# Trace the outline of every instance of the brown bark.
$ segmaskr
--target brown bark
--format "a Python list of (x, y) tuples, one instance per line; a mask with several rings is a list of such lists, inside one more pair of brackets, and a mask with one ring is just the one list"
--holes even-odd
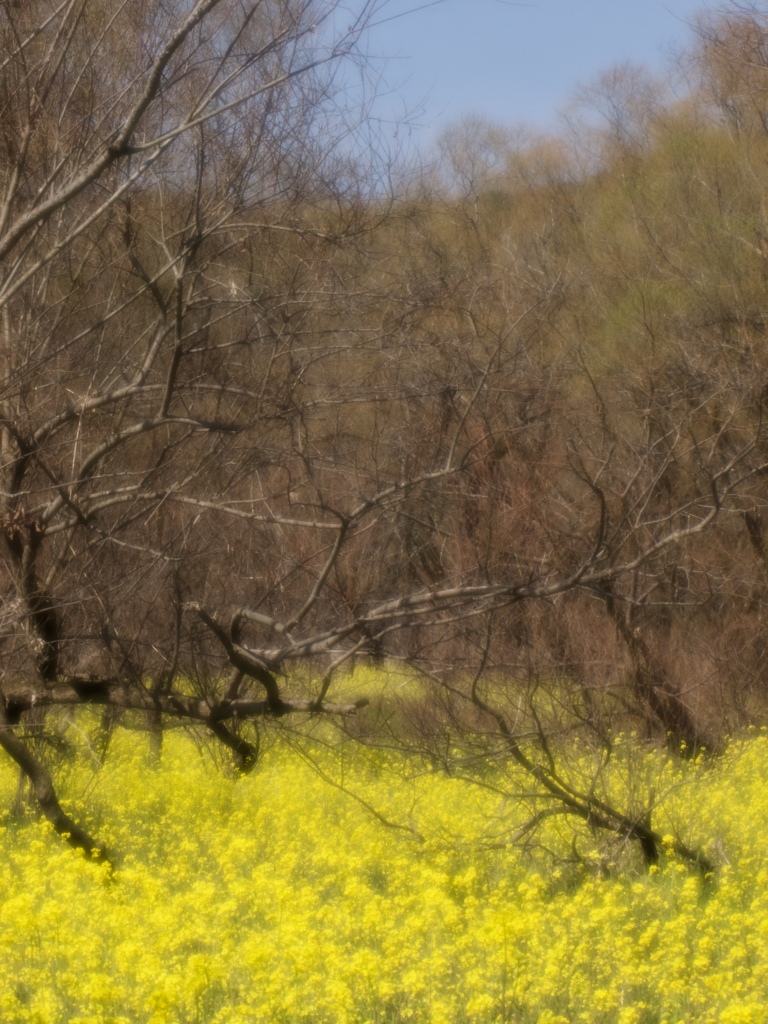
[(609, 584), (602, 587), (606, 608), (627, 648), (632, 663), (632, 684), (635, 695), (642, 704), (649, 708), (656, 721), (664, 728), (668, 744), (674, 752), (688, 758), (695, 757), (701, 750), (714, 751), (714, 746), (707, 736), (699, 729), (677, 692), (665, 669), (654, 655), (638, 628), (633, 628), (619, 608), (612, 588)]
[(259, 754), (259, 746), (251, 743), (243, 737), (236, 734), (229, 729), (221, 721), (213, 721), (210, 725), (211, 730), (220, 741), (231, 750), (237, 770), (243, 774), (248, 774), (256, 765)]
[(29, 780), (40, 808), (57, 833), (67, 840), (74, 848), (81, 849), (91, 858), (110, 862), (106, 848), (94, 839), (63, 810), (56, 795), (52, 778), (49, 772), (23, 741), (15, 733), (0, 703), (0, 746), (15, 762)]
[(185, 719), (206, 725), (234, 718), (280, 717), (292, 713), (321, 713), (345, 716), (353, 715), (368, 703), (367, 697), (351, 703), (318, 702), (310, 700), (281, 699), (279, 707), (275, 708), (266, 700), (255, 700), (244, 698), (214, 702), (177, 693), (154, 694), (138, 686), (125, 687), (112, 680), (87, 680), (72, 678), (53, 687), (41, 689), (22, 684), (8, 685), (0, 690), (4, 698), (4, 713), (9, 724), (16, 725), (21, 715), (35, 707), (74, 706), (96, 705), (144, 711), (157, 711), (172, 718)]

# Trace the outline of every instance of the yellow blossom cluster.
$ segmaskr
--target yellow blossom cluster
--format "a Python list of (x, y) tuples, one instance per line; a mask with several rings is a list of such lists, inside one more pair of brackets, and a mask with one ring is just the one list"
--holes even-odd
[[(764, 1024), (768, 1016), (768, 741), (760, 733), (734, 746), (717, 765), (676, 768), (661, 756), (652, 761), (667, 793), (663, 812), (671, 829), (686, 825), (720, 866), (705, 880), (670, 855), (649, 873), (590, 869), (589, 858), (568, 861), (568, 845), (553, 823), (544, 859), (498, 839), (515, 830), (493, 789), (437, 774), (411, 775), (391, 759), (326, 751), (317, 755), (324, 773), (360, 795), (396, 827), (387, 827), (347, 793), (328, 784), (290, 747), (275, 743), (248, 778), (228, 778), (183, 734), (169, 735), (160, 768), (150, 767), (141, 735), (119, 731), (105, 765), (97, 770), (80, 761), (60, 779), (68, 806), (116, 852), (114, 872), (78, 856), (41, 822), (4, 816), (0, 830), (0, 1019), (7, 1024), (456, 1024)], [(11, 807), (16, 779), (5, 766), (0, 774), (2, 807)], [(495, 843), (483, 843), (495, 821)]]

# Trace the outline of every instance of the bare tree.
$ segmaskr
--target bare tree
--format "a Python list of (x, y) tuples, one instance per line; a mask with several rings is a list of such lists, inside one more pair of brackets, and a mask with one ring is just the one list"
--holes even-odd
[[(37, 677), (49, 697), (64, 679), (90, 700), (120, 679), (156, 718), (181, 666), (181, 596), (185, 587), (204, 586), (213, 531), (208, 514), (219, 510), (231, 521), (276, 522), (253, 479), (270, 458), (300, 427), (289, 406), (301, 376), (298, 321), (311, 305), (304, 265), (324, 264), (329, 276), (340, 238), (360, 231), (357, 163), (365, 154), (369, 171), (378, 157), (336, 97), (341, 63), (357, 66), (359, 41), (381, 4), (368, 0), (351, 9), (312, 0), (202, 1), (194, 4), (123, 3), (114, 9), (89, 0), (4, 6), (1, 12), (3, 148), (0, 164), (0, 254), (2, 525), (5, 547), (4, 640), (8, 679)], [(18, 714), (9, 698), (1, 743), (33, 780), (43, 808), (76, 845), (93, 846), (57, 809), (49, 776), (11, 730)], [(225, 741), (230, 736), (215, 713), (210, 725)], [(313, 268), (312, 297), (325, 289)], [(111, 683), (85, 681), (88, 670)]]
[[(352, 724), (365, 701), (337, 698), (339, 671), (366, 657), (415, 668), (433, 696), (408, 712), (421, 720), (419, 746), (447, 770), (460, 770), (441, 739), (458, 731), (468, 739), (472, 764), (502, 764), (525, 779), (531, 833), (548, 815), (561, 814), (638, 846), (650, 864), (662, 848), (652, 806), (617, 807), (600, 779), (611, 750), (596, 687), (561, 620), (599, 605), (632, 663), (634, 693), (676, 743), (700, 748), (704, 735), (640, 627), (662, 580), (683, 580), (699, 541), (730, 512), (750, 512), (749, 488), (768, 466), (760, 401), (713, 371), (701, 381), (690, 366), (659, 391), (657, 372), (595, 377), (577, 347), (560, 342), (567, 281), (559, 260), (565, 233), (552, 202), (572, 203), (570, 182), (547, 162), (557, 189), (529, 236), (504, 237), (472, 178), (472, 213), (458, 200), (429, 213), (391, 202), (392, 164), (374, 135), (363, 137), (335, 102), (340, 62), (350, 60), (379, 5), (281, 0), (158, 5), (128, 1), (113, 11), (86, 0), (1, 8), (4, 146), (0, 168), (0, 385), (3, 564), (1, 745), (30, 780), (43, 812), (74, 845), (100, 852), (58, 805), (49, 769), (34, 742), (45, 708), (86, 705), (145, 714), (159, 750), (162, 722), (173, 718), (211, 732), (247, 771), (259, 754), (250, 722), (327, 718)], [(568, 665), (568, 723), (596, 745), (593, 777), (576, 776), (552, 737), (561, 724), (550, 700), (540, 702), (547, 667)], [(681, 839), (678, 853), (707, 866)], [(678, 605), (680, 585), (661, 602)]]

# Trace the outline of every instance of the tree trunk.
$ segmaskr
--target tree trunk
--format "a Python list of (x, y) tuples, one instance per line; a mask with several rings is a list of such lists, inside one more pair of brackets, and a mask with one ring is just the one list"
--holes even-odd
[(41, 809), (58, 834), (65, 838), (73, 847), (83, 850), (89, 857), (110, 862), (106, 849), (94, 839), (71, 818), (63, 810), (56, 795), (51, 775), (45, 767), (18, 736), (14, 732), (5, 713), (4, 707), (0, 706), (0, 746), (16, 763), (29, 780), (35, 796)]
[(619, 609), (611, 587), (605, 587), (603, 591), (606, 607), (629, 653), (632, 665), (632, 682), (635, 695), (651, 712), (664, 729), (670, 750), (687, 758), (693, 758), (703, 749), (713, 752), (714, 746), (696, 725), (688, 709), (680, 698), (666, 671), (651, 651), (637, 628), (633, 628)]

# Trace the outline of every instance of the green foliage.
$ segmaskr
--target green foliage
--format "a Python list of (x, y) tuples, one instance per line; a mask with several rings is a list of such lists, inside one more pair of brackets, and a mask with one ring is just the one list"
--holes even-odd
[[(677, 766), (626, 741), (615, 751), (612, 786), (654, 785), (670, 829), (683, 819), (696, 834), (712, 837), (707, 850), (721, 864), (714, 878), (704, 883), (671, 857), (648, 875), (615, 873), (599, 850), (574, 862), (562, 818), (547, 824), (541, 840), (556, 856), (548, 862), (507, 843), (517, 822), (497, 793), (356, 747), (318, 748), (313, 755), (326, 775), (364, 797), (401, 828), (386, 828), (357, 803), (323, 781), (293, 747), (277, 742), (251, 776), (237, 781), (220, 776), (188, 736), (169, 734), (161, 768), (148, 765), (143, 737), (118, 730), (106, 765), (97, 771), (85, 760), (66, 779), (67, 800), (121, 855), (111, 882), (104, 868), (77, 858), (44, 824), (6, 821), (0, 833), (0, 1014), (5, 1022), (104, 1024), (255, 1024), (259, 1022), (479, 1022), (649, 1024), (695, 1020), (706, 1024), (762, 1021), (768, 1008), (768, 881), (765, 778), (768, 773), (768, 738), (759, 733), (737, 745), (716, 765)], [(5, 806), (11, 802), (16, 781), (6, 765), (0, 783)]]

